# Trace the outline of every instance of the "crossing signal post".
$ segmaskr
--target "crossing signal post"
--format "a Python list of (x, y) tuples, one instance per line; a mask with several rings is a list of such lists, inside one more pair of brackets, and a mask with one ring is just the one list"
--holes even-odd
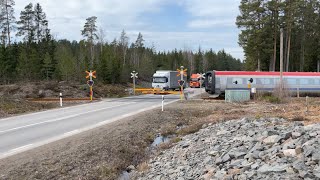
[(132, 71), (131, 76), (131, 77), (133, 80), (133, 92), (135, 96), (135, 84), (136, 78), (138, 78), (137, 74), (138, 76), (138, 73), (134, 71)]
[(183, 97), (183, 88), (185, 81), (184, 83), (183, 77), (186, 76), (187, 76), (187, 69), (184, 69), (184, 66), (181, 66), (180, 69), (178, 69), (177, 68), (178, 74), (176, 75), (181, 77), (179, 81), (178, 82), (181, 88), (180, 91), (180, 98), (182, 101)]
[(90, 88), (90, 101), (94, 100), (93, 99), (93, 85), (94, 83), (93, 78), (96, 78), (96, 71), (91, 71), (91, 69), (89, 73), (89, 71), (86, 71), (86, 79), (90, 79), (87, 81), (87, 83)]

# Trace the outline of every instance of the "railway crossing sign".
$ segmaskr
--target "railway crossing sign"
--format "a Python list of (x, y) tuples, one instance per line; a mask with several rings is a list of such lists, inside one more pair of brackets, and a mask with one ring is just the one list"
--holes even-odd
[(137, 77), (138, 73), (134, 71), (131, 73), (131, 78), (138, 78), (138, 75)]
[(184, 69), (177, 69), (178, 73), (177, 76), (187, 76), (187, 69), (182, 70)]
[(179, 85), (182, 87), (184, 85), (185, 81), (183, 80), (178, 80)]
[(96, 78), (96, 71), (91, 71), (91, 69), (89, 73), (89, 71), (86, 71), (87, 76), (86, 77), (88, 80), (90, 78), (92, 81), (92, 77), (95, 78)]
[(87, 82), (88, 86), (91, 86), (89, 87), (93, 86), (94, 82), (93, 80), (88, 80)]

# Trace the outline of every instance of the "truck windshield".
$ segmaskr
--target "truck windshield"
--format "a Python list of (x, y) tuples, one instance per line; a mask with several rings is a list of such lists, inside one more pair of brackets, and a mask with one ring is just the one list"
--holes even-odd
[(154, 77), (153, 79), (153, 83), (166, 83), (167, 82), (167, 78), (165, 77)]

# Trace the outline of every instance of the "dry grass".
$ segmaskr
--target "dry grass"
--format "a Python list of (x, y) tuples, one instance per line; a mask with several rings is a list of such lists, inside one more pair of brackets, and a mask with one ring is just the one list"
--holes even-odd
[(148, 162), (145, 161), (141, 163), (137, 166), (137, 171), (139, 172), (143, 172), (147, 171), (150, 167), (149, 168)]

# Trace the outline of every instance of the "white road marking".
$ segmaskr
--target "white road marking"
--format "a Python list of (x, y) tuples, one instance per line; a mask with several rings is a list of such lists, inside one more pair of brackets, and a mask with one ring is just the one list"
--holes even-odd
[(48, 123), (55, 122), (79, 116), (89, 113), (95, 112), (107, 109), (109, 109), (125, 105), (132, 104), (135, 102), (129, 102), (131, 103), (126, 103), (110, 107), (102, 108), (90, 111), (89, 111), (82, 113), (71, 115), (59, 118), (54, 119), (41, 122), (37, 123), (30, 124), (18, 127), (5, 130), (1, 131), (0, 130), (0, 134), (1, 134), (13, 131), (20, 129), (24, 129), (25, 128), (35, 126), (42, 124)]
[(0, 118), (0, 122), (5, 121), (11, 120), (13, 118), (21, 118), (29, 116), (38, 115), (36, 114), (41, 114), (49, 112), (62, 111), (73, 108), (77, 108), (77, 107), (97, 105), (103, 103), (112, 101), (111, 102), (113, 101), (109, 99), (103, 99), (102, 101), (90, 103), (89, 105), (89, 103), (76, 105), (65, 107), (60, 108), (62, 107), (60, 107), (55, 109), (51, 109), (38, 112), (36, 112), (25, 114), (20, 115), (16, 116), (9, 117), (1, 119)]

